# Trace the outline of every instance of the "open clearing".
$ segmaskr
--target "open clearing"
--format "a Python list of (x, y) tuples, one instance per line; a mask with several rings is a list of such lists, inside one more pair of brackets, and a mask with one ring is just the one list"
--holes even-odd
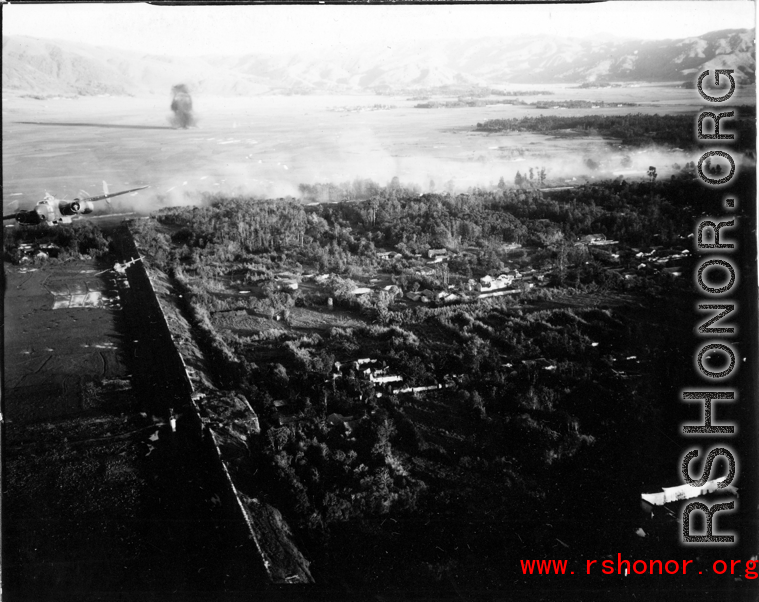
[(101, 306), (54, 309), (59, 300), (54, 292), (73, 289), (103, 291), (115, 296), (114, 284), (102, 276), (96, 276), (91, 262), (65, 264), (54, 269), (10, 268), (6, 270), (7, 290), (5, 309), (5, 374), (6, 390), (5, 409), (8, 420), (13, 423), (55, 418), (89, 409), (83, 393), (83, 385), (92, 381), (116, 381), (129, 375), (116, 346), (122, 336), (115, 328), (113, 312)]
[(146, 484), (142, 467), (150, 436), (158, 430), (152, 422), (144, 420), (135, 411), (138, 404), (128, 380), (128, 371), (120, 346), (121, 335), (114, 310), (107, 308), (54, 309), (54, 294), (63, 283), (106, 290), (110, 288), (107, 279), (95, 275), (96, 267), (91, 261), (39, 268), (6, 266), (5, 327), (5, 472), (4, 511), (14, 519), (8, 521), (5, 540), (7, 589), (32, 588), (84, 593), (92, 590), (98, 572), (105, 574), (101, 588), (123, 588), (139, 554), (148, 553), (136, 522), (144, 511)]
[[(171, 341), (158, 340), (155, 319), (147, 309), (152, 292), (139, 282), (120, 292), (108, 274), (98, 275), (103, 266), (90, 260), (43, 266), (6, 266), (4, 359), (5, 385), (3, 460), (3, 511), (7, 519), (3, 533), (4, 589), (12, 599), (113, 599), (131, 592), (178, 592), (182, 599), (246, 579), (250, 590), (250, 558), (232, 551), (238, 542), (227, 530), (224, 511), (217, 500), (221, 487), (207, 458), (188, 429), (173, 434), (167, 425), (164, 405), (170, 398), (147, 385), (160, 383), (171, 390), (176, 375), (169, 370)], [(90, 289), (125, 304), (75, 307), (55, 309), (56, 293)]]

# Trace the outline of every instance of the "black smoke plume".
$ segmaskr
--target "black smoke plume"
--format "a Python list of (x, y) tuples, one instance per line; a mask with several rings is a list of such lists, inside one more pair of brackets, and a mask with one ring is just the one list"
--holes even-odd
[(172, 87), (172, 96), (171, 111), (174, 113), (171, 119), (172, 127), (186, 129), (191, 126), (195, 126), (195, 119), (193, 114), (192, 101), (186, 85), (182, 84), (177, 84)]

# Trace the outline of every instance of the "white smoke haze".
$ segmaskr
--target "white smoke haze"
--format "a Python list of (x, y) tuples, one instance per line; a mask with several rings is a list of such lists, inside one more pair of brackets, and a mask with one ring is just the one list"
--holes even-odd
[[(387, 187), (396, 176), (405, 187), (416, 186), (420, 192), (429, 192), (432, 181), (436, 192), (466, 192), (471, 188), (491, 189), (502, 179), (512, 187), (517, 171), (527, 177), (530, 168), (547, 170), (546, 186), (576, 185), (621, 174), (628, 180), (645, 179), (648, 166), (656, 166), (660, 180), (678, 171), (672, 166), (699, 160), (700, 153), (658, 147), (645, 149), (621, 148), (618, 141), (566, 132), (560, 136), (525, 132), (486, 133), (475, 130), (476, 124), (487, 120), (543, 115), (658, 113), (676, 112), (671, 96), (667, 107), (646, 106), (593, 110), (545, 111), (526, 106), (471, 107), (443, 109), (415, 109), (416, 102), (402, 97), (356, 96), (270, 96), (233, 98), (199, 96), (192, 97), (194, 113), (204, 116), (200, 126), (189, 129), (172, 129), (165, 124), (167, 98), (83, 98), (44, 104), (44, 117), (38, 117), (39, 101), (9, 99), (4, 106), (8, 136), (4, 138), (4, 202), (19, 200), (20, 209), (30, 209), (48, 190), (60, 198), (73, 198), (81, 187), (96, 196), (106, 179), (112, 192), (149, 184), (149, 189), (114, 199), (110, 210), (100, 206), (96, 213), (153, 212), (165, 206), (199, 204), (205, 193), (248, 196), (255, 199), (290, 197), (302, 199), (299, 184), (344, 184), (359, 179)], [(372, 106), (379, 102), (397, 107), (379, 111), (351, 112), (330, 110), (340, 106)], [(691, 91), (672, 89), (684, 99), (676, 109), (697, 115)], [(654, 92), (639, 88), (623, 90), (628, 102), (633, 92), (642, 98)], [(555, 100), (582, 92), (556, 87)], [(595, 89), (592, 94), (608, 101), (617, 91)], [(42, 136), (55, 155), (36, 152)], [(588, 166), (588, 158), (599, 165), (595, 171)]]
[[(475, 124), (484, 118), (535, 115), (534, 109), (510, 107), (438, 110), (417, 109), (396, 99), (384, 101), (401, 107), (384, 111), (346, 114), (329, 110), (333, 107), (352, 103), (360, 106), (378, 102), (377, 98), (311, 97), (260, 98), (245, 103), (228, 99), (215, 105), (188, 152), (191, 156), (203, 147), (214, 147), (194, 169), (163, 178), (156, 191), (167, 205), (199, 203), (203, 193), (220, 193), (258, 198), (302, 197), (299, 184), (343, 184), (366, 179), (386, 187), (396, 176), (404, 186), (415, 186), (422, 192), (428, 192), (433, 181), (437, 192), (466, 192), (471, 188), (493, 188), (501, 178), (511, 187), (518, 171), (525, 177), (533, 167), (535, 178), (540, 168), (546, 169), (546, 186), (570, 185), (622, 175), (628, 179), (646, 179), (649, 166), (655, 166), (660, 178), (676, 173), (688, 162), (698, 160), (699, 153), (657, 147), (642, 149), (620, 147), (619, 143), (596, 137), (559, 137), (526, 132), (495, 134), (474, 131)], [(631, 111), (627, 108), (613, 111), (620, 115)]]
[[(643, 149), (625, 148), (600, 142), (582, 143), (577, 149), (561, 154), (528, 151), (522, 156), (512, 156), (511, 147), (484, 150), (476, 155), (453, 159), (418, 155), (401, 157), (392, 155), (370, 141), (358, 145), (349, 144), (339, 147), (332, 155), (314, 157), (291, 154), (278, 160), (244, 159), (236, 162), (224, 161), (197, 171), (174, 173), (147, 191), (113, 202), (115, 210), (148, 214), (161, 208), (202, 204), (209, 194), (249, 197), (255, 199), (293, 198), (306, 201), (299, 188), (299, 184), (349, 184), (357, 180), (370, 180), (382, 187), (388, 186), (396, 176), (404, 187), (416, 187), (423, 193), (431, 192), (430, 184), (434, 182), (434, 192), (464, 193), (473, 188), (494, 189), (502, 177), (509, 188), (513, 186), (517, 172), (527, 179), (531, 167), (537, 183), (539, 169), (546, 170), (545, 187), (578, 185), (622, 176), (629, 181), (646, 180), (649, 166), (655, 166), (660, 180), (676, 174), (689, 162), (697, 162), (702, 153), (656, 147)], [(589, 160), (599, 165), (595, 170), (589, 166)]]

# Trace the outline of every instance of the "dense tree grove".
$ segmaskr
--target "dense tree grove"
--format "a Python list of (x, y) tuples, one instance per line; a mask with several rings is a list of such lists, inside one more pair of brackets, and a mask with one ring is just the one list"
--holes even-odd
[[(284, 396), (290, 408), (302, 412), (305, 419), (289, 426), (275, 426), (269, 432), (265, 452), (272, 458), (275, 477), (284, 484), (290, 507), (306, 526), (322, 529), (333, 522), (376, 515), (414, 512), (423, 501), (426, 511), (448, 512), (457, 506), (450, 500), (425, 498), (427, 484), (409, 470), (408, 459), (416, 456), (475, 471), (483, 478), (504, 472), (496, 466), (508, 460), (510, 480), (521, 474), (536, 474), (572, 456), (599, 437), (606, 438), (618, 420), (626, 420), (631, 429), (650, 408), (650, 400), (642, 395), (633, 403), (623, 403), (625, 385), (615, 376), (608, 359), (626, 349), (625, 323), (606, 310), (515, 312), (508, 300), (473, 307), (451, 308), (397, 327), (334, 330), (327, 338), (281, 333), (275, 341), (255, 340), (255, 350), (242, 343), (239, 352), (258, 359), (282, 348), (277, 365), (254, 370), (245, 386), (250, 397), (273, 412), (273, 399)], [(413, 400), (393, 395), (380, 397), (353, 369), (337, 380), (329, 380), (332, 359), (352, 349), (366, 353), (404, 377), (404, 383), (417, 386), (454, 379), (455, 387), (437, 394), (437, 399), (459, 421), (480, 433), (478, 438), (442, 447), (415, 414)], [(595, 411), (597, 403), (614, 404), (618, 413), (611, 422)], [(337, 413), (354, 421), (350, 430), (327, 419)], [(603, 349), (594, 350), (600, 340)]]
[(479, 107), (497, 105), (525, 105), (529, 104), (518, 98), (513, 98), (500, 100), (473, 98), (460, 98), (456, 100), (430, 100), (414, 105), (414, 108), (431, 109), (443, 108), (448, 109), (452, 108), (475, 107)]
[(431, 86), (424, 88), (420, 88), (417, 86), (410, 88), (401, 88), (386, 86), (376, 88), (375, 92), (380, 95), (391, 95), (396, 96), (411, 95), (413, 100), (423, 97), (435, 96), (464, 97), (509, 96), (542, 95), (553, 95), (553, 91), (543, 90), (501, 90), (484, 86), (468, 84), (446, 84), (448, 85)]
[[(624, 279), (609, 251), (574, 243), (585, 234), (603, 234), (624, 246), (683, 245), (696, 217), (713, 209), (714, 196), (692, 176), (631, 182), (620, 179), (548, 191), (539, 190), (540, 170), (530, 180), (529, 167), (520, 188), (503, 183), (463, 194), (424, 192), (395, 180), (382, 187), (368, 180), (301, 188), (321, 203), (207, 196), (202, 206), (164, 209), (154, 219), (134, 221), (131, 228), (148, 260), (170, 274), (216, 384), (246, 395), (261, 418), (262, 434), (249, 448), (268, 490), (326, 573), (339, 576), (350, 556), (351, 566), (372, 567), (371, 575), (407, 583), (434, 583), (452, 567), (474, 574), (488, 566), (484, 580), (498, 588), (515, 553), (551, 554), (554, 538), (543, 537), (544, 515), (563, 525), (586, 519), (616, 521), (619, 507), (637, 508), (642, 483), (667, 482), (657, 458), (666, 442), (649, 425), (667, 420), (664, 399), (675, 398), (689, 365), (663, 361), (663, 357), (686, 357), (693, 318), (686, 279), (655, 272), (632, 284)], [(378, 285), (371, 295), (357, 296), (354, 291), (378, 276), (409, 292), (505, 271), (505, 262), (520, 269), (541, 268), (545, 283), (521, 294), (441, 306), (394, 300), (393, 293)], [(586, 469), (607, 491), (602, 505), (565, 504), (562, 492)], [(482, 553), (492, 539), (516, 539), (509, 527), (518, 519), (525, 545), (500, 547), (486, 562)], [(589, 555), (600, 553), (599, 539), (574, 531), (573, 546)], [(451, 252), (447, 263), (433, 264), (427, 251), (444, 247)], [(367, 374), (367, 367), (401, 380), (376, 385)], [(624, 474), (614, 469), (633, 448), (638, 459)], [(366, 557), (356, 542), (369, 540), (384, 552)], [(608, 535), (622, 548), (636, 535), (631, 530)], [(282, 287), (292, 271), (303, 276), (297, 291)], [(488, 523), (466, 523), (465, 516), (488, 516)], [(403, 387), (435, 387), (427, 392), (403, 391)], [(462, 548), (481, 550), (473, 555), (461, 555)], [(399, 567), (394, 557), (414, 559)], [(752, 179), (750, 168), (736, 177)]]
[(16, 262), (24, 255), (20, 251), (20, 245), (26, 244), (43, 245), (51, 257), (61, 260), (87, 255), (97, 258), (107, 254), (110, 250), (110, 239), (106, 237), (94, 222), (87, 220), (80, 220), (70, 225), (53, 227), (47, 226), (27, 226), (5, 229), (3, 238), (4, 258)]
[(588, 109), (592, 108), (629, 107), (637, 106), (637, 103), (633, 103), (627, 102), (623, 103), (600, 101), (594, 101), (577, 99), (575, 100), (547, 101), (539, 101), (533, 104), (538, 109), (550, 109), (559, 107), (564, 108), (581, 108)]
[[(632, 500), (637, 482), (653, 475), (658, 438), (646, 425), (661, 421), (656, 401), (674, 392), (680, 366), (660, 361), (678, 326), (661, 324), (650, 334), (651, 310), (662, 316), (666, 301), (656, 299), (664, 291), (667, 299), (679, 289), (649, 289), (646, 318), (611, 309), (541, 309), (530, 307), (550, 291), (541, 291), (519, 303), (507, 297), (471, 305), (389, 311), (387, 324), (328, 328), (318, 331), (274, 325), (265, 330), (228, 329), (208, 310), (210, 297), (201, 294), (203, 278), (190, 285), (180, 271), (178, 278), (218, 381), (245, 394), (262, 417), (263, 439), (253, 450), (270, 493), (298, 529), (323, 570), (340, 575), (342, 558), (354, 553), (351, 534), (373, 535), (378, 546), (416, 560), (407, 566), (390, 569), (386, 560), (372, 564), (382, 576), (390, 570), (401, 582), (434, 581), (441, 562), (409, 551), (420, 540), (439, 547), (443, 558), (458, 558), (454, 549), (463, 544), (477, 550), (492, 536), (492, 524), (511, 524), (515, 517), (529, 518), (549, 507), (557, 521), (565, 515), (555, 510), (556, 491), (573, 486), (578, 465), (588, 464), (597, 473), (605, 472), (604, 483)], [(406, 387), (443, 383), (446, 388), (420, 396), (372, 386), (358, 368), (350, 366), (336, 377), (335, 361), (369, 357), (401, 377)], [(647, 444), (634, 468), (614, 478), (614, 460), (643, 441)], [(460, 517), (487, 513), (492, 517), (488, 532), (466, 528)], [(655, 375), (651, 380), (629, 381), (619, 372), (632, 366)], [(537, 554), (542, 549), (538, 532), (526, 526), (521, 531)], [(592, 511), (613, 520), (616, 506)], [(432, 516), (443, 528), (423, 528)], [(593, 454), (599, 444), (605, 451), (603, 459)], [(579, 509), (566, 509), (576, 521)], [(623, 359), (638, 355), (643, 364)], [(393, 528), (378, 528), (383, 519)], [(501, 577), (490, 577), (493, 586)]]
[[(591, 115), (569, 116), (542, 115), (534, 117), (489, 120), (477, 124), (476, 130), (485, 132), (524, 131), (545, 133), (560, 130), (575, 130), (587, 133), (596, 132), (602, 136), (620, 139), (624, 145), (635, 147), (648, 146), (656, 144), (678, 147), (682, 149), (690, 149), (698, 147), (700, 143), (696, 140), (696, 128), (697, 112), (674, 115), (651, 115), (642, 113), (623, 115)], [(730, 107), (735, 113), (735, 117), (723, 119), (721, 123), (721, 133), (734, 133), (737, 138), (729, 143), (732, 149), (743, 151), (754, 151), (756, 138), (755, 107), (751, 106)], [(708, 119), (704, 121), (705, 133), (713, 131), (713, 123)]]
[(207, 197), (205, 206), (164, 209), (157, 220), (171, 229), (159, 233), (147, 222), (135, 224), (135, 229), (145, 228), (143, 238), (159, 261), (205, 264), (223, 262), (273, 261), (283, 252), (295, 263), (315, 265), (319, 270), (350, 275), (352, 270), (379, 265), (378, 250), (396, 248), (405, 258), (431, 248), (476, 249), (472, 266), (476, 272), (478, 262), (487, 261), (489, 251), (509, 243), (547, 247), (561, 239), (570, 243), (587, 234), (598, 233), (630, 245), (676, 244), (685, 233), (686, 217), (707, 210), (707, 191), (695, 179), (682, 179), (645, 182), (609, 181), (546, 193), (534, 188), (475, 189), (469, 194), (412, 194), (400, 184), (380, 189), (378, 194), (367, 201), (305, 206), (293, 200), (257, 201), (242, 197), (235, 198)]

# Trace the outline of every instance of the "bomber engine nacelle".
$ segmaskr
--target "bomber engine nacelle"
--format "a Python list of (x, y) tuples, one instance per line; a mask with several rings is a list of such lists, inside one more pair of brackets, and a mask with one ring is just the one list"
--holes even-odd
[(47, 217), (45, 212), (34, 210), (29, 210), (27, 211), (20, 211), (13, 215), (8, 216), (4, 216), (4, 219), (8, 219), (15, 218), (19, 224), (28, 225), (38, 225), (46, 223)]
[(69, 203), (60, 202), (59, 207), (60, 214), (65, 216), (80, 215), (84, 215), (94, 212), (94, 207), (92, 203), (93, 202), (76, 199)]

